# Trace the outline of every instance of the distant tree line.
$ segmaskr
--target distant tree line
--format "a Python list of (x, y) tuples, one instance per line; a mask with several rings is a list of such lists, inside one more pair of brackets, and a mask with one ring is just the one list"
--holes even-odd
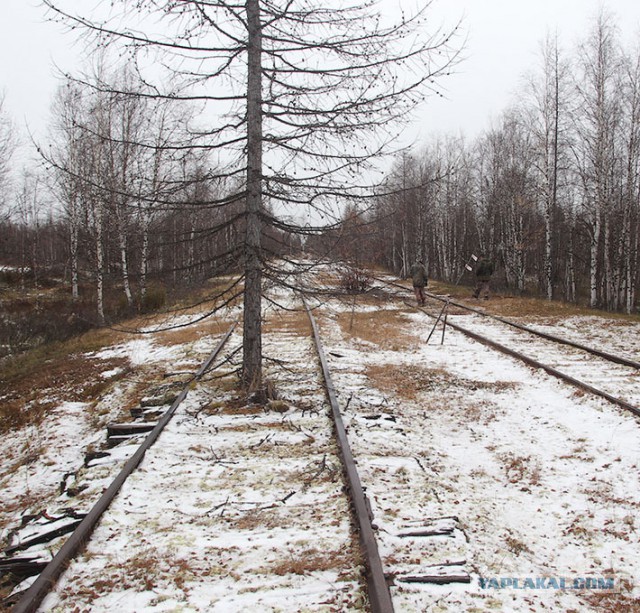
[[(418, 152), (408, 152), (398, 158), (387, 178), (387, 186), (374, 205), (347, 209), (342, 229), (333, 232), (333, 238), (344, 237), (336, 251), (357, 261), (374, 261), (405, 277), (416, 257), (425, 260), (432, 277), (455, 282), (471, 254), (483, 252), (494, 259), (499, 269), (498, 281), (514, 293), (533, 292), (552, 298), (586, 302), (591, 306), (632, 313), (638, 305), (640, 218), (640, 56), (637, 48), (632, 54), (622, 47), (615, 25), (604, 12), (594, 22), (592, 30), (571, 56), (561, 50), (558, 38), (550, 38), (543, 44), (540, 66), (520, 92), (518, 103), (502, 114), (494, 126), (472, 142), (459, 138), (441, 138)], [(349, 241), (347, 228), (359, 227), (360, 238)]]
[[(103, 323), (117, 314), (149, 309), (164, 300), (164, 288), (192, 287), (213, 276), (240, 272), (239, 246), (244, 229), (242, 196), (237, 196), (237, 182), (212, 167), (213, 161), (204, 147), (195, 146), (189, 132), (188, 104), (177, 109), (169, 101), (145, 95), (144, 85), (128, 69), (120, 67), (108, 75), (102, 66), (90, 83), (67, 77), (58, 90), (53, 109), (54, 120), (46, 147), (40, 148), (41, 167), (24, 171), (12, 202), (6, 202), (0, 222), (2, 263), (12, 265), (4, 277), (23, 287), (49, 285), (53, 276), (68, 282), (72, 301), (79, 301), (82, 293), (92, 293), (97, 323)], [(264, 235), (265, 247), (277, 254), (290, 251), (296, 239), (272, 228)], [(9, 122), (5, 121), (5, 149), (9, 150)]]

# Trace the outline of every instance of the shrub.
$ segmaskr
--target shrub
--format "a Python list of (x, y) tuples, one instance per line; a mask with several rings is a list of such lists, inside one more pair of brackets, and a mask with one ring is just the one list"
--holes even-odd
[(141, 304), (141, 310), (145, 313), (156, 311), (164, 306), (166, 302), (166, 290), (164, 286), (156, 285), (151, 285), (147, 290)]
[(363, 293), (367, 291), (371, 288), (373, 280), (369, 273), (363, 270), (353, 267), (347, 267), (340, 272), (340, 285), (347, 293)]

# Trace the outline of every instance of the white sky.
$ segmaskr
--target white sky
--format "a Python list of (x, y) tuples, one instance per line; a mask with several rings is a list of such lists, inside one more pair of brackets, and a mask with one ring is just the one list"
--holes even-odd
[[(493, 0), (434, 0), (431, 9), (435, 25), (443, 23), (445, 28), (463, 18), (463, 36), (467, 36), (466, 59), (457, 67), (457, 73), (445, 80), (446, 99), (432, 98), (416, 119), (418, 124), (412, 134), (424, 139), (430, 132), (463, 134), (471, 138), (489, 126), (491, 119), (496, 118), (509, 103), (525, 72), (537, 66), (540, 44), (547, 32), (558, 30), (563, 46), (572, 50), (576, 41), (585, 35), (600, 7), (604, 5), (613, 13), (626, 43), (640, 41), (640, 2), (636, 0)], [(82, 44), (74, 44), (74, 36), (63, 32), (60, 26), (44, 21), (44, 10), (37, 0), (3, 0), (0, 6), (0, 89), (6, 96), (6, 107), (15, 124), (24, 130), (27, 125), (38, 135), (42, 136), (46, 127), (52, 97), (57, 85), (54, 73), (54, 63), (66, 70), (77, 64), (83, 52)], [(400, 4), (410, 11), (417, 0), (383, 0), (385, 7), (392, 11)], [(99, 0), (76, 0), (79, 4), (97, 4)]]

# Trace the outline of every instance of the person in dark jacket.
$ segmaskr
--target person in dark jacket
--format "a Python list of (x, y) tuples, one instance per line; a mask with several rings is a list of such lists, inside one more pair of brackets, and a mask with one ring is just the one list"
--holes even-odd
[(484, 256), (480, 256), (476, 270), (476, 277), (477, 281), (475, 291), (474, 289), (473, 297), (477, 299), (482, 295), (485, 300), (489, 300), (490, 288), (490, 283), (491, 277), (494, 271), (494, 264), (490, 259)]
[(414, 291), (418, 305), (421, 306), (425, 305), (426, 300), (425, 299), (424, 288), (427, 286), (428, 280), (426, 269), (422, 261), (417, 260), (411, 268), (411, 274)]

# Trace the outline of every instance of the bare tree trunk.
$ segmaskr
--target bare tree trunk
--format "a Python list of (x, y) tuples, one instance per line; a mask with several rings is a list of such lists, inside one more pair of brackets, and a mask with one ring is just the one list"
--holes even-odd
[(575, 302), (576, 298), (576, 285), (573, 238), (573, 221), (569, 227), (569, 233), (567, 249), (566, 272), (566, 280), (565, 297), (568, 302)]
[(147, 290), (147, 276), (148, 268), (149, 246), (149, 234), (150, 216), (147, 210), (145, 208), (142, 213), (142, 243), (141, 250), (140, 273), (140, 295), (142, 302), (145, 299)]
[(552, 255), (552, 240), (553, 236), (552, 229), (552, 205), (547, 201), (545, 207), (544, 213), (545, 233), (544, 271), (546, 296), (548, 300), (553, 300), (553, 278)]
[(71, 275), (72, 301), (75, 302), (79, 300), (79, 267), (78, 260), (79, 238), (79, 214), (77, 204), (74, 197), (70, 209), (70, 220), (69, 235)]
[(634, 243), (633, 252), (630, 265), (633, 271), (630, 281), (630, 286), (627, 301), (627, 312), (632, 313), (636, 298), (638, 267), (640, 263), (640, 219), (636, 226), (635, 238)]
[(604, 284), (604, 301), (607, 309), (611, 310), (614, 301), (613, 278), (613, 267), (611, 259), (610, 230), (610, 226), (607, 213), (606, 212), (603, 221), (603, 262)]
[(243, 350), (242, 384), (245, 389), (252, 392), (262, 386), (261, 302), (262, 283), (261, 242), (261, 223), (260, 214), (262, 206), (262, 81), (261, 77), (262, 41), (259, 0), (246, 0), (248, 37), (247, 124), (247, 185), (246, 208), (246, 235), (244, 248), (245, 268)]
[(133, 304), (133, 298), (130, 286), (128, 268), (127, 245), (126, 225), (124, 221), (119, 224), (118, 239), (122, 272), (123, 287), (127, 302), (127, 303), (130, 308)]
[(590, 229), (591, 233), (590, 240), (590, 296), (589, 307), (596, 308), (598, 301), (598, 283), (597, 275), (599, 250), (600, 220), (600, 216), (599, 211), (594, 211), (594, 217), (592, 225)]
[(100, 202), (96, 204), (97, 209), (95, 215), (95, 238), (96, 260), (96, 289), (97, 311), (98, 317), (101, 324), (105, 324), (104, 299), (104, 269), (105, 263), (104, 252), (103, 229), (104, 213), (103, 206)]

